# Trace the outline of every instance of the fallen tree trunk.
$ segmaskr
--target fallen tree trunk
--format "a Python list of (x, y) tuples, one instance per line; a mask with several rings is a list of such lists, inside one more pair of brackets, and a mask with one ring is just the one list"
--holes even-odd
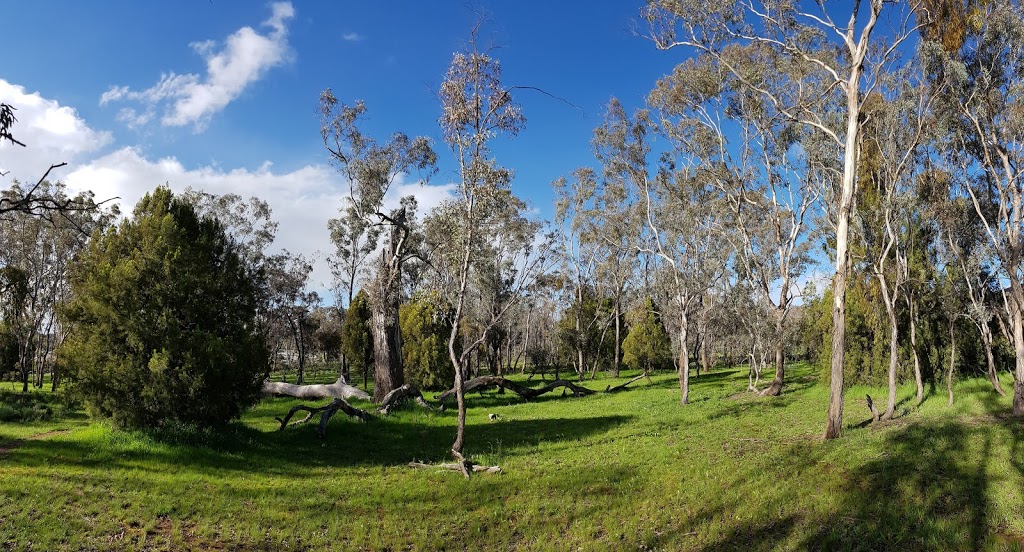
[(623, 390), (627, 388), (627, 386), (641, 379), (646, 378), (650, 384), (651, 380), (648, 374), (645, 372), (637, 376), (622, 384), (615, 386), (616, 387), (606, 386), (605, 393), (611, 393)]
[(403, 401), (411, 398), (418, 405), (428, 410), (433, 410), (430, 404), (428, 404), (418, 389), (409, 384), (405, 384), (388, 393), (383, 399), (377, 411), (383, 415), (387, 415), (392, 409)]
[(371, 397), (367, 392), (346, 383), (343, 378), (339, 378), (339, 380), (332, 384), (299, 385), (282, 382), (264, 382), (262, 390), (264, 395), (275, 396), (285, 396), (308, 400), (327, 399), (339, 399), (346, 400), (354, 398), (369, 401)]
[[(565, 388), (572, 392), (574, 396), (590, 395), (595, 393), (593, 390), (579, 386), (567, 380), (556, 380), (542, 387), (534, 389), (499, 376), (482, 376), (468, 381), (462, 386), (465, 392), (476, 390), (481, 391), (485, 389), (494, 387), (511, 390), (526, 400), (532, 399), (561, 387)], [(439, 402), (454, 396), (455, 390), (451, 389), (433, 397)]]
[(326, 426), (330, 419), (339, 410), (350, 416), (354, 417), (363, 422), (369, 421), (374, 417), (365, 411), (350, 405), (343, 399), (339, 398), (335, 398), (332, 402), (327, 405), (320, 407), (312, 407), (305, 405), (297, 405), (291, 408), (284, 418), (274, 418), (282, 424), (279, 430), (283, 430), (289, 426), (289, 422), (294, 415), (299, 411), (303, 411), (307, 412), (307, 417), (291, 425), (296, 425), (305, 423), (309, 421), (317, 414), (321, 414), (318, 430), (318, 434), (320, 438), (324, 438), (326, 433)]

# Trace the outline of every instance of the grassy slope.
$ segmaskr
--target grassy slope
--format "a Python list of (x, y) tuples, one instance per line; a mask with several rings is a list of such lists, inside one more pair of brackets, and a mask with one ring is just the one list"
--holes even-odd
[[(284, 399), (266, 400), (220, 436), (169, 430), (157, 435), (115, 432), (77, 416), (46, 422), (0, 424), (0, 449), (21, 438), (17, 447), (0, 455), (0, 549), (262, 549), (269, 550), (448, 549), (584, 549), (746, 550), (789, 549), (1019, 549), (1024, 528), (1024, 424), (1006, 420), (1010, 400), (995, 396), (981, 379), (960, 383), (955, 406), (947, 410), (943, 389), (896, 422), (864, 429), (852, 427), (866, 418), (863, 393), (884, 396), (880, 390), (850, 389), (845, 415), (850, 425), (838, 442), (819, 440), (828, 393), (807, 367), (796, 367), (783, 397), (764, 400), (741, 393), (747, 381), (742, 371), (720, 371), (693, 379), (692, 405), (679, 407), (677, 382), (666, 374), (625, 393), (578, 398), (554, 397), (528, 404), (493, 394), (470, 397), (468, 452), (480, 462), (500, 464), (506, 473), (464, 480), (454, 472), (410, 470), (406, 461), (443, 461), (454, 434), (455, 413), (435, 414), (410, 408), (366, 425), (336, 417), (322, 442), (311, 425), (277, 432), (274, 418), (295, 403)], [(912, 388), (901, 388), (902, 411), (911, 408)], [(71, 432), (25, 439), (57, 428)], [(601, 389), (613, 380), (599, 380), (589, 385)]]

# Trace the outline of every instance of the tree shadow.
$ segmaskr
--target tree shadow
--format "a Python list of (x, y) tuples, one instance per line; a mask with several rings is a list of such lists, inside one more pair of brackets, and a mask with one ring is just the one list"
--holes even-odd
[(803, 548), (827, 550), (881, 550), (982, 549), (989, 539), (987, 483), (994, 429), (984, 426), (972, 427), (956, 422), (914, 424), (893, 432), (885, 438), (882, 455), (865, 463), (850, 473), (842, 489), (844, 496), (840, 509), (821, 521), (819, 530), (809, 535), (803, 542)]
[[(325, 439), (317, 438), (315, 422), (281, 431), (262, 431), (248, 424), (236, 423), (206, 436), (180, 435), (174, 431), (114, 433), (108, 438), (97, 442), (62, 439), (25, 441), (3, 460), (29, 467), (63, 464), (85, 468), (130, 467), (141, 471), (185, 468), (199, 472), (258, 470), (297, 477), (317, 467), (370, 466), (401, 466), (413, 460), (430, 461), (448, 460), (451, 443), (455, 438), (454, 412), (432, 416), (452, 418), (441, 423), (436, 419), (426, 421), (413, 415), (380, 418), (366, 423), (336, 418), (330, 422)], [(590, 418), (485, 421), (467, 424), (468, 452), (508, 457), (543, 443), (576, 440), (607, 431), (630, 420), (630, 416), (599, 416)]]

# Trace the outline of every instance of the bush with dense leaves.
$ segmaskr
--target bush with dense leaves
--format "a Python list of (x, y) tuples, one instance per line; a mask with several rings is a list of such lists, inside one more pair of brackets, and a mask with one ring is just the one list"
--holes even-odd
[(156, 427), (175, 422), (208, 426), (225, 424), (257, 401), (268, 364), (267, 346), (257, 324), (257, 291), (237, 253), (236, 246), (216, 219), (197, 216), (192, 206), (161, 186), (138, 202), (132, 218), (94, 238), (73, 268), (71, 282), (73, 297), (63, 314), (72, 331), (60, 354), (69, 367), (74, 394), (83, 401), (91, 414), (109, 418), (121, 427)]
[(647, 298), (643, 304), (632, 315), (633, 320), (627, 336), (623, 342), (623, 362), (631, 368), (646, 371), (668, 369), (672, 367), (671, 341), (651, 299)]
[(454, 368), (449, 356), (448, 343), (451, 331), (451, 311), (435, 293), (428, 293), (417, 296), (400, 308), (400, 322), (403, 359), (406, 381), (420, 389), (441, 390), (450, 388), (454, 382)]

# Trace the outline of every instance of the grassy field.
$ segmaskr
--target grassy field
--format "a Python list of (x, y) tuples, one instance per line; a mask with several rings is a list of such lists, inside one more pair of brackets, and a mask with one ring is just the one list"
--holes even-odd
[[(789, 385), (783, 397), (759, 400), (744, 392), (747, 374), (740, 370), (722, 370), (693, 379), (690, 406), (679, 407), (677, 381), (667, 373), (624, 393), (579, 398), (552, 396), (530, 403), (491, 393), (470, 396), (467, 453), (482, 463), (501, 465), (505, 473), (464, 479), (455, 472), (409, 469), (410, 460), (443, 461), (454, 434), (455, 412), (431, 413), (411, 407), (366, 424), (336, 416), (322, 442), (311, 424), (278, 432), (275, 419), (296, 402), (284, 399), (267, 400), (220, 434), (173, 428), (156, 433), (117, 432), (53, 403), (41, 422), (0, 422), (0, 550), (679, 550), (1003, 550), (1020, 550), (1024, 541), (1024, 424), (1008, 419), (1009, 399), (996, 396), (982, 379), (959, 382), (955, 406), (947, 408), (944, 388), (931, 394), (920, 408), (912, 408), (912, 388), (901, 389), (900, 419), (884, 424), (857, 428), (868, 416), (863, 394), (884, 397), (882, 390), (852, 388), (847, 394), (845, 434), (837, 442), (820, 440), (828, 392), (806, 365), (789, 370)], [(621, 380), (600, 379), (586, 383), (597, 390)], [(36, 410), (53, 398), (39, 393)], [(16, 400), (4, 392), (0, 402)]]

